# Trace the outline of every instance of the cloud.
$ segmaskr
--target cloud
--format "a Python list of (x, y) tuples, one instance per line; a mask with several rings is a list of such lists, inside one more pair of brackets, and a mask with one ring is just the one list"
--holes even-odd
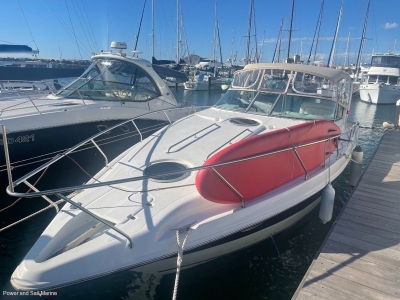
[(398, 27), (398, 23), (387, 23), (381, 26), (385, 29), (393, 29)]

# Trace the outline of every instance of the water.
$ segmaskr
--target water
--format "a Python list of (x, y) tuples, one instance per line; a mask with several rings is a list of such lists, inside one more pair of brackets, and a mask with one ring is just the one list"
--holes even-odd
[[(323, 242), (332, 225), (332, 221), (324, 225), (318, 219), (318, 207), (304, 219), (291, 228), (271, 239), (262, 242), (256, 245), (197, 267), (181, 272), (178, 294), (179, 299), (290, 299), (302, 279), (314, 256)], [(56, 299), (152, 299), (159, 300), (172, 298), (175, 274), (162, 276), (129, 272), (123, 272), (59, 290)], [(15, 268), (54, 216), (54, 210), (50, 210), (0, 234), (0, 285), (3, 291), (13, 291), (9, 279)], [(364, 152), (364, 169), (373, 154), (384, 131), (381, 126), (384, 121), (393, 121), (394, 105), (376, 106), (364, 103), (355, 97), (351, 107), (350, 119), (366, 126), (376, 126), (377, 129), (361, 129), (359, 142)], [(23, 199), (6, 214), (0, 212), (0, 226), (2, 227), (10, 221), (46, 205), (42, 199)], [(223, 93), (219, 91), (205, 92), (186, 91), (180, 89), (174, 92), (180, 101), (195, 105), (213, 105)], [(351, 189), (347, 184), (349, 168), (335, 181), (336, 196), (333, 219), (335, 219), (351, 193)], [(14, 200), (1, 193), (3, 204)], [(40, 185), (46, 185), (47, 178)], [(14, 300), (25, 296), (11, 298)]]

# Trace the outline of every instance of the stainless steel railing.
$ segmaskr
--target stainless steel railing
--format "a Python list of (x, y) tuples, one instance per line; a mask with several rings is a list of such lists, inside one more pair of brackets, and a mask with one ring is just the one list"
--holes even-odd
[[(133, 119), (122, 122), (103, 131), (89, 138), (61, 154), (42, 166), (34, 170), (16, 181), (12, 181), (10, 164), (8, 159), (7, 164), (9, 175), (9, 185), (6, 190), (10, 196), (31, 198), (39, 196), (56, 195), (62, 199), (70, 203), (76, 207), (122, 235), (128, 239), (131, 248), (133, 243), (129, 236), (94, 213), (75, 202), (68, 197), (64, 196), (63, 193), (70, 192), (75, 192), (84, 189), (89, 189), (118, 184), (137, 181), (174, 174), (182, 173), (182, 170), (170, 172), (163, 172), (155, 174), (120, 179), (103, 182), (89, 183), (85, 185), (73, 186), (39, 191), (35, 188), (33, 192), (27, 192), (23, 193), (15, 192), (15, 187), (46, 168), (60, 159), (88, 142), (92, 142), (97, 137), (117, 127), (121, 126), (138, 118)], [(332, 140), (339, 139), (343, 133), (309, 143), (301, 144), (270, 152), (262, 152), (258, 154), (247, 157), (227, 161), (218, 163), (188, 168), (184, 172), (191, 172), (206, 169), (211, 169), (239, 198), (243, 209), (245, 206), (245, 199), (237, 189), (215, 169), (219, 167), (272, 155), (288, 151), (293, 151), (303, 167), (305, 174), (304, 180), (307, 180), (307, 176), (308, 172), (303, 163), (297, 151), (297, 149), (320, 143), (324, 143), (324, 156), (326, 149), (326, 144)], [(190, 109), (189, 112), (193, 109), (188, 107), (186, 108), (177, 108), (148, 113), (141, 116), (142, 117), (161, 112), (165, 114), (168, 111), (184, 109)], [(3, 139), (6, 139), (6, 131), (3, 125)], [(358, 125), (354, 124), (351, 130)], [(7, 157), (9, 151), (5, 151)], [(175, 124), (171, 124), (167, 126), (172, 126)], [(4, 147), (7, 148), (6, 142)], [(190, 115), (182, 119), (190, 117)], [(213, 124), (208, 127), (215, 126)], [(324, 169), (326, 167), (324, 161)], [(350, 143), (353, 141), (347, 141)]]

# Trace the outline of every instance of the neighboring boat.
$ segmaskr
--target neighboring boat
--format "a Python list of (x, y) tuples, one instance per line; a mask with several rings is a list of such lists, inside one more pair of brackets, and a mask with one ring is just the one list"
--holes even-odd
[[(87, 61), (68, 61), (66, 60), (62, 61), (39, 59), (24, 58), (12, 59), (6, 58), (0, 60), (0, 80), (34, 80), (36, 81), (46, 79), (77, 77), (81, 75), (90, 63)], [(25, 45), (20, 45), (0, 44), (0, 54), (6, 53), (29, 54), (36, 56), (39, 52), (38, 50), (34, 50), (30, 47)]]
[(362, 101), (374, 104), (393, 104), (400, 99), (400, 55), (387, 53), (385, 54), (373, 54), (372, 56), (371, 65), (363, 82), (361, 82), (359, 90), (360, 98)]
[[(7, 191), (12, 196), (28, 197), (54, 193), (68, 202), (47, 227), (12, 275), (11, 283), (18, 290), (47, 290), (77, 283), (123, 270), (166, 273), (175, 272), (177, 255), (183, 254), (182, 268), (188, 268), (249, 246), (274, 235), (294, 224), (318, 205), (321, 194), (342, 172), (349, 162), (358, 137), (358, 125), (347, 122), (352, 92), (351, 77), (341, 70), (296, 64), (252, 64), (235, 73), (231, 87), (214, 107), (196, 112), (162, 129), (119, 155), (85, 185), (31, 193), (12, 192), (18, 185), (46, 168), (47, 164), (16, 181)], [(180, 235), (186, 246), (177, 246), (176, 238)], [(69, 198), (63, 195), (79, 189), (78, 194)], [(328, 81), (330, 90), (322, 92)]]
[[(172, 70), (152, 65), (147, 61), (139, 58), (129, 57), (122, 53), (114, 53), (108, 52), (92, 56), (92, 63), (85, 73), (70, 84), (56, 93), (45, 96), (32, 96), (31, 91), (18, 90), (19, 99), (14, 99), (0, 95), (0, 110), (1, 124), (6, 126), (11, 160), (13, 167), (30, 164), (36, 160), (45, 160), (87, 138), (122, 121), (154, 111), (161, 111), (179, 106), (171, 91), (163, 81), (162, 77), (171, 75)], [(156, 130), (157, 126), (163, 126), (170, 121), (164, 114), (155, 116), (149, 116), (111, 132), (100, 143), (108, 144), (115, 139), (120, 140), (138, 134), (138, 128), (149, 127), (146, 134)], [(0, 146), (0, 170), (5, 170), (4, 149)], [(120, 44), (113, 43), (114, 47), (121, 50), (126, 48), (126, 43)], [(180, 76), (180, 72), (175, 71), (174, 76)], [(170, 120), (179, 118), (171, 115)]]
[(216, 77), (215, 77), (211, 74), (200, 74), (194, 76), (190, 79), (184, 83), (184, 86), (185, 90), (195, 90), (199, 91), (200, 90), (202, 91), (212, 89), (219, 89), (220, 87), (221, 86), (216, 83), (219, 82)]
[(26, 80), (5, 80), (0, 82), (0, 89), (1, 97), (5, 93), (9, 92), (32, 91), (44, 91), (55, 92), (61, 88), (61, 85), (55, 80), (30, 81)]

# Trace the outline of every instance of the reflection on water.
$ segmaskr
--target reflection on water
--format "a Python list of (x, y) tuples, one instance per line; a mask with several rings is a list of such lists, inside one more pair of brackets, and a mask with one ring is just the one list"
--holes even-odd
[[(331, 227), (332, 222), (323, 225), (318, 218), (318, 207), (298, 223), (272, 239), (265, 240), (256, 245), (197, 267), (181, 272), (177, 299), (290, 299)], [(175, 274), (161, 276), (127, 271), (59, 290), (56, 299), (84, 298), (107, 299), (172, 299)], [(0, 234), (0, 283), (5, 291), (13, 291), (8, 281), (13, 270), (54, 216), (54, 210), (45, 213)], [(374, 129), (361, 129), (359, 142), (364, 152), (364, 168), (372, 155), (384, 131), (381, 127), (383, 122), (393, 120), (395, 107), (390, 105), (377, 106), (362, 102), (356, 98), (352, 102), (350, 120), (357, 121), (363, 126), (378, 127)], [(206, 91), (202, 92), (178, 90), (173, 90), (180, 102), (192, 105), (213, 105), (220, 97), (222, 92), (214, 91), (210, 94)], [(351, 192), (351, 188), (347, 184), (349, 172), (348, 167), (334, 184), (336, 195), (333, 219), (336, 218)], [(17, 210), (13, 210), (13, 217), (26, 213), (24, 205), (18, 205)], [(4, 224), (4, 219), (0, 212), (0, 223)], [(25, 199), (21, 202), (26, 203), (33, 199)]]

